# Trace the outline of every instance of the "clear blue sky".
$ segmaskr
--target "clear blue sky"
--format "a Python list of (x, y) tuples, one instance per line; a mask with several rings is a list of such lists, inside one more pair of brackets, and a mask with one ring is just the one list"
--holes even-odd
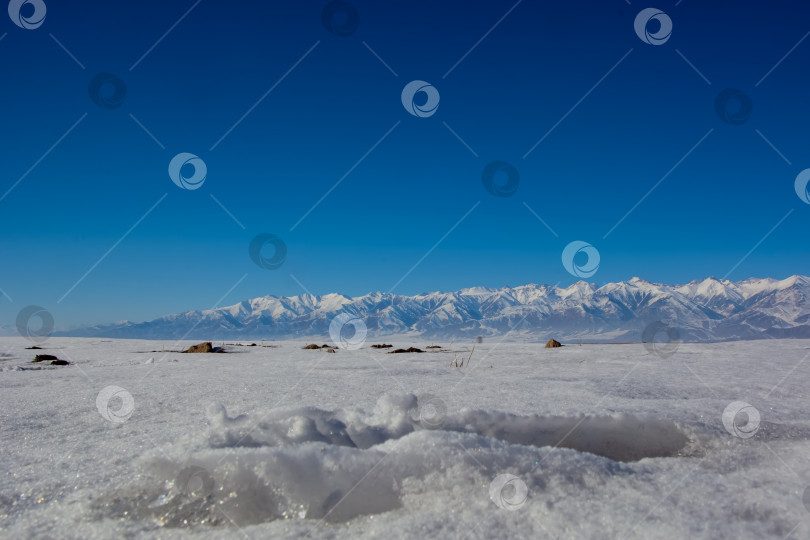
[[(662, 1), (654, 5), (672, 18), (673, 34), (663, 46), (645, 44), (634, 32), (634, 17), (648, 5), (616, 0), (565, 2), (523, 0), (498, 24), (514, 2), (352, 1), (360, 20), (351, 36), (333, 35), (321, 24), (325, 2), (120, 2), (47, 0), (47, 17), (39, 28), (26, 31), (7, 18), (0, 21), (3, 111), (0, 219), (0, 287), (12, 299), (0, 297), (0, 324), (13, 325), (18, 310), (33, 303), (52, 311), (58, 328), (124, 319), (143, 320), (178, 311), (210, 308), (238, 283), (222, 304), (263, 295), (294, 295), (304, 292), (291, 273), (313, 294), (388, 291), (407, 294), (466, 287), (575, 282), (559, 260), (564, 246), (578, 239), (598, 248), (602, 264), (590, 281), (601, 283), (639, 276), (651, 281), (684, 282), (712, 275), (734, 279), (808, 274), (810, 208), (794, 194), (794, 177), (810, 165), (810, 94), (808, 90), (809, 39), (771, 70), (810, 30), (810, 6), (794, 2)], [(201, 188), (187, 192), (172, 184), (167, 171), (170, 160), (178, 153), (191, 152), (205, 161), (209, 173)], [(424, 119), (407, 113), (400, 92), (413, 79), (432, 83), (441, 96), (437, 113)], [(287, 259), (277, 271), (259, 268), (247, 254), (251, 239), (260, 233), (276, 234), (287, 245)], [(754, 113), (742, 126), (725, 123), (715, 111), (715, 96), (728, 87), (750, 95)], [(495, 197), (482, 186), (482, 170), (495, 159), (512, 164), (521, 176), (513, 196)], [(88, 84), (99, 73), (113, 73), (127, 85), (121, 106), (105, 110), (89, 99)], [(394, 128), (294, 230), (299, 219), (396, 124)], [(680, 161), (679, 165), (605, 238), (606, 233)], [(792, 209), (792, 213), (738, 266), (739, 261)], [(156, 202), (161, 201), (122, 241), (122, 237)], [(447, 237), (406, 276), (402, 278), (447, 233)], [(252, 106), (256, 107), (212, 149)], [(526, 204), (550, 226), (555, 235), (534, 216)]]

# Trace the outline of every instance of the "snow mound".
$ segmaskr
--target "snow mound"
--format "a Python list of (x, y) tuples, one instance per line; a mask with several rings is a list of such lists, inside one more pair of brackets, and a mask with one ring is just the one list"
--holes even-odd
[(447, 417), (443, 402), (432, 395), (384, 396), (378, 401), (372, 416), (367, 418), (359, 411), (328, 411), (312, 408), (304, 408), (271, 412), (257, 424), (244, 416), (230, 418), (222, 404), (212, 404), (207, 411), (212, 429), (208, 441), (212, 448), (239, 447), (278, 447), (312, 442), (366, 449), (423, 429), (477, 434), (507, 442), (514, 445), (543, 446), (559, 446), (606, 457), (616, 461), (636, 461), (646, 457), (667, 457), (677, 455), (688, 443), (688, 436), (671, 422), (650, 417), (623, 415), (612, 417), (561, 417), (523, 416), (498, 412), (478, 411), (463, 411), (456, 416)]
[(225, 407), (217, 402), (207, 408), (208, 428), (143, 461), (143, 473), (136, 481), (96, 501), (97, 518), (154, 519), (160, 526), (181, 527), (193, 525), (248, 525), (280, 519), (304, 519), (344, 523), (358, 516), (383, 513), (408, 505), (456, 503), (460, 493), (485, 489), (495, 476), (505, 472), (519, 476), (529, 494), (542, 491), (550, 483), (568, 484), (578, 477), (582, 483), (598, 477), (602, 481), (633, 471), (621, 462), (683, 455), (691, 438), (674, 423), (654, 418), (623, 415), (607, 417), (558, 417), (520, 416), (499, 412), (465, 410), (455, 415), (447, 415), (443, 402), (434, 396), (382, 396), (371, 414), (355, 409), (323, 410), (310, 407), (271, 411), (263, 417), (229, 416)]

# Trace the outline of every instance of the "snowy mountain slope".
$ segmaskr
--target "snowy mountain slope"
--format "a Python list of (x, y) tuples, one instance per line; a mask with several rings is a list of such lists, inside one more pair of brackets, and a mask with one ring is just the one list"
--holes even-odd
[(753, 278), (738, 282), (710, 278), (681, 285), (654, 284), (639, 278), (599, 286), (581, 281), (565, 288), (534, 284), (496, 289), (478, 287), (452, 292), (434, 292), (409, 297), (376, 292), (353, 298), (337, 294), (280, 297), (268, 296), (244, 301), (232, 306), (177, 314), (142, 323), (127, 322), (79, 329), (61, 334), (70, 336), (163, 339), (289, 338), (311, 336), (328, 336), (329, 323), (338, 313), (347, 312), (363, 319), (371, 336), (398, 335), (420, 335), (433, 338), (490, 336), (507, 334), (516, 337), (547, 339), (610, 341), (640, 341), (643, 329), (653, 321), (662, 321), (679, 330), (682, 340), (701, 341), (794, 337), (810, 337), (810, 277), (793, 276), (783, 280)]

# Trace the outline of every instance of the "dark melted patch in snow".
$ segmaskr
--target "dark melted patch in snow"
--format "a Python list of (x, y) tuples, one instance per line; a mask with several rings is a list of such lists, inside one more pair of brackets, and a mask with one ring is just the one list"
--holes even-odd
[(480, 413), (469, 418), (463, 426), (452, 425), (450, 429), (471, 432), (501, 440), (513, 444), (528, 445), (540, 447), (556, 446), (599, 455), (616, 461), (629, 462), (649, 458), (678, 456), (690, 440), (673, 422), (647, 417), (628, 416), (614, 417), (598, 417), (594, 416), (578, 418), (560, 417), (522, 417), (489, 413)]

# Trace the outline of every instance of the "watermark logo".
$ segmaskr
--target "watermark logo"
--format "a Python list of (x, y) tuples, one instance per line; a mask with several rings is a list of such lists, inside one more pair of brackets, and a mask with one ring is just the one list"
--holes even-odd
[(500, 197), (509, 197), (515, 194), (518, 188), (520, 181), (520, 176), (518, 171), (515, 167), (508, 163), (503, 161), (493, 161), (484, 168), (482, 175), (482, 181), (486, 190), (493, 195)]
[[(134, 398), (127, 390), (118, 386), (111, 385), (104, 388), (99, 392), (96, 401), (96, 405), (99, 413), (104, 419), (113, 423), (124, 423), (130, 417), (134, 410)], [(119, 402), (117, 408), (114, 407), (114, 401)]]
[[(673, 25), (671, 18), (661, 10), (654, 8), (647, 8), (639, 12), (634, 21), (634, 28), (637, 35), (641, 40), (648, 44), (657, 46), (665, 44), (670, 38), (672, 33)], [(651, 27), (656, 27), (655, 31), (651, 31)]]
[(47, 8), (43, 0), (10, 0), (8, 7), (8, 12), (11, 19), (18, 27), (29, 30), (33, 30), (39, 28), (44, 22), (46, 15)]
[(364, 321), (359, 317), (345, 312), (339, 314), (332, 319), (329, 328), (330, 339), (342, 349), (355, 350), (361, 348), (366, 339), (367, 333), (367, 328)]
[(179, 472), (175, 481), (175, 486), (179, 492), (189, 499), (194, 500), (201, 500), (205, 499), (214, 492), (215, 487), (215, 483), (210, 473), (203, 467), (193, 465), (184, 468)]
[(353, 34), (357, 30), (359, 22), (359, 15), (355, 7), (345, 1), (339, 0), (335, 0), (326, 4), (322, 12), (321, 18), (323, 26), (331, 33), (340, 37), (347, 37)]
[(97, 106), (106, 109), (115, 109), (119, 107), (123, 104), (127, 90), (126, 85), (123, 80), (115, 75), (108, 73), (100, 73), (91, 79), (88, 88), (88, 92), (91, 99)]
[[(661, 321), (656, 321), (646, 326), (642, 333), (642, 341), (645, 347), (650, 353), (655, 354), (662, 358), (666, 358), (670, 357), (676, 353), (681, 343), (680, 335), (677, 329), (666, 324)], [(668, 341), (657, 341), (656, 336), (662, 333), (666, 335)]]
[(423, 429), (434, 430), (439, 429), (444, 425), (447, 414), (447, 407), (444, 401), (435, 395), (429, 394), (418, 395), (416, 407), (410, 411), (412, 419)]
[(519, 477), (506, 473), (495, 477), (491, 483), (489, 489), (490, 498), (499, 508), (510, 511), (515, 511), (519, 509), (526, 503), (528, 496), (528, 489), (525, 483)]
[(797, 194), (802, 201), (810, 205), (810, 189), (808, 189), (808, 183), (810, 183), (810, 169), (805, 169), (804, 171), (800, 172), (795, 181), (794, 187)]
[(195, 190), (200, 188), (206, 179), (207, 173), (207, 167), (204, 161), (196, 155), (184, 152), (176, 155), (171, 161), (168, 169), (169, 175), (173, 183), (182, 189), (187, 190)]
[[(23, 337), (32, 342), (44, 342), (49, 338), (54, 326), (54, 317), (44, 308), (39, 306), (31, 305), (22, 309), (18, 314), (16, 320), (16, 327), (19, 334)], [(39, 320), (38, 324), (32, 324), (35, 320)]]
[(729, 88), (719, 93), (715, 100), (715, 110), (719, 117), (725, 122), (732, 125), (742, 125), (750, 119), (753, 109), (753, 103), (750, 97), (742, 91), (737, 89)]
[[(416, 80), (407, 84), (404, 88), (401, 95), (402, 104), (409, 113), (420, 118), (426, 118), (432, 116), (438, 109), (440, 98), (438, 90), (434, 86), (424, 81)], [(423, 103), (417, 105), (417, 98), (420, 94), (424, 94), (425, 98)]]
[(286, 260), (287, 254), (287, 247), (283, 240), (277, 236), (269, 233), (263, 233), (254, 237), (249, 246), (249, 254), (254, 263), (261, 268), (271, 270), (275, 270), (281, 267)]
[[(566, 246), (562, 253), (562, 262), (565, 269), (571, 274), (577, 277), (584, 278), (588, 278), (594, 275), (598, 270), (600, 263), (600, 255), (597, 249), (588, 243), (583, 241), (573, 241)], [(584, 254), (587, 258), (584, 263), (580, 263), (575, 260), (579, 254)]]
[(722, 421), (725, 428), (732, 435), (744, 439), (748, 439), (754, 436), (759, 429), (760, 421), (760, 412), (754, 407), (746, 402), (736, 401), (729, 404), (725, 409), (722, 416)]

